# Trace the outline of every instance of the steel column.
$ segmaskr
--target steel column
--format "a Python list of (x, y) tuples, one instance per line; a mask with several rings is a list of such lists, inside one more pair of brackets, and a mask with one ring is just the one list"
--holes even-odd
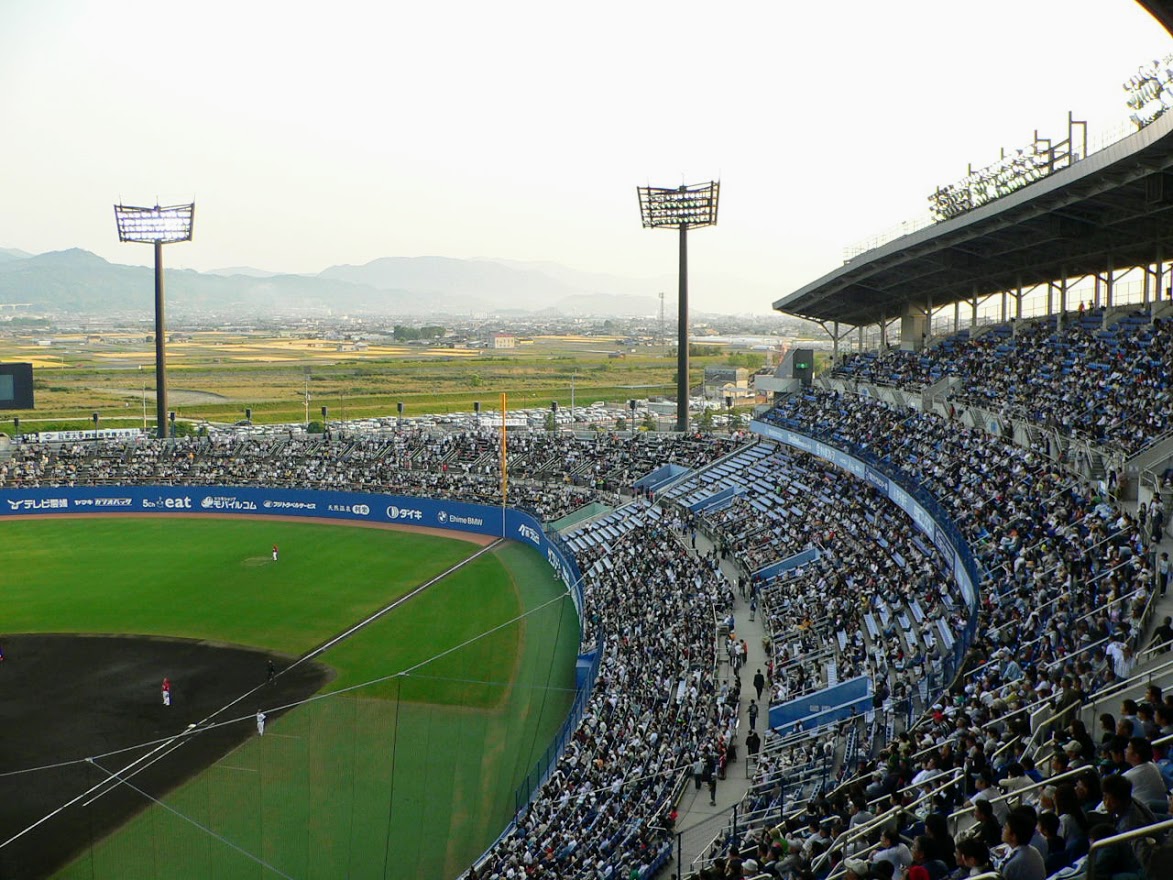
[(154, 241), (155, 272), (155, 325), (157, 421), (158, 427), (157, 436), (161, 439), (168, 438), (168, 404), (166, 380), (166, 363), (165, 346), (166, 342), (163, 249), (163, 241)]
[(676, 431), (682, 433), (687, 432), (689, 411), (689, 374), (687, 264), (687, 224), (681, 223), (679, 228), (678, 307), (678, 355), (677, 412)]

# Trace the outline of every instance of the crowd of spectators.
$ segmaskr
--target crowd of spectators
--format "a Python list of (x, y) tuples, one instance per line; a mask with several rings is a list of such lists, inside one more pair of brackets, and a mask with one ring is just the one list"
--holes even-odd
[(1061, 327), (1054, 316), (1020, 323), (1013, 334), (1006, 325), (972, 336), (967, 330), (922, 352), (890, 351), (880, 355), (850, 355), (835, 374), (843, 378), (916, 389), (950, 376), (962, 381), (953, 398), (1057, 429), (1066, 434), (1085, 437), (1131, 454), (1173, 429), (1173, 320), (1159, 318), (1150, 323), (1142, 313), (1121, 318), (1102, 330), (1102, 309), (1087, 310), (1067, 314)]
[(683, 538), (686, 522), (664, 517), (659, 522), (634, 528), (615, 541), (599, 538), (580, 554), (579, 563), (584, 573), (584, 644), (601, 650), (602, 663), (588, 709), (570, 744), (537, 798), (474, 873), (476, 877), (625, 878), (661, 860), (672, 841), (674, 798), (682, 779), (695, 776), (697, 785), (717, 786), (736, 724), (739, 686), (722, 686), (716, 677), (714, 624), (725, 616), (732, 592), (714, 559), (692, 556)]
[(547, 481), (568, 480), (574, 484), (596, 486), (613, 491), (627, 490), (638, 479), (667, 464), (674, 464), (689, 468), (703, 467), (746, 444), (750, 438), (742, 432), (731, 435), (693, 434), (680, 435), (645, 432), (633, 436), (617, 433), (599, 433), (587, 441), (567, 432), (530, 432), (508, 440), (510, 472)]
[[(502, 503), (499, 438), (490, 432), (436, 433), (414, 430), (388, 436), (329, 438), (316, 434), (276, 439), (220, 434), (161, 442), (147, 439), (56, 444), (23, 443), (13, 447), (9, 458), (0, 462), (0, 487), (20, 488), (99, 484), (242, 485), (358, 491), (445, 498), (495, 505)], [(543, 520), (558, 519), (595, 500), (614, 501), (619, 490), (630, 490), (630, 481), (652, 469), (651, 460), (675, 461), (690, 467), (711, 463), (741, 441), (728, 438), (710, 444), (690, 436), (627, 437), (604, 433), (589, 439), (551, 434), (543, 440), (521, 439), (509, 442), (509, 504), (534, 512)]]
[[(819, 550), (816, 560), (754, 584), (754, 592), (775, 643), (771, 679), (773, 700), (782, 702), (811, 693), (837, 681), (867, 674), (884, 688), (907, 689), (910, 681), (919, 680), (938, 653), (937, 621), (944, 621), (955, 638), (964, 626), (960, 596), (938, 553), (917, 534), (910, 521), (872, 487), (862, 485), (844, 472), (808, 454), (779, 447), (759, 459), (755, 470), (769, 478), (747, 479), (732, 478), (742, 491), (726, 505), (705, 511), (700, 517), (708, 532), (750, 572), (812, 548)], [(874, 631), (869, 639), (864, 624), (870, 614)]]
[(1056, 691), (1066, 676), (1081, 677), (1089, 688), (1103, 684), (1112, 674), (1111, 635), (1134, 642), (1154, 584), (1146, 534), (1137, 521), (1119, 509), (1106, 495), (1081, 484), (1037, 456), (990, 435), (915, 412), (899, 412), (874, 400), (856, 396), (812, 393), (790, 401), (774, 418), (819, 434), (829, 421), (834, 442), (851, 441), (905, 472), (935, 495), (967, 534), (978, 561), (989, 576), (982, 590), (982, 615), (974, 647), (990, 657), (969, 682), (971, 698), (987, 700), (1037, 686), (1041, 676)]
[[(930, 749), (918, 749), (915, 735), (903, 735), (882, 753), (883, 766), (827, 798), (815, 798), (804, 816), (761, 827), (737, 848), (736, 858), (752, 857), (776, 875), (805, 874), (817, 853), (829, 851), (836, 834), (866, 823), (872, 824), (842, 852), (842, 864), (860, 880), (888, 877), (913, 865), (938, 861), (927, 876), (965, 878), (973, 867), (1000, 867), (1005, 876), (1042, 878), (1076, 870), (1094, 841), (1169, 817), (1173, 766), (1165, 739), (1173, 735), (1173, 699), (1153, 685), (1143, 701), (1122, 700), (1119, 724), (1108, 715), (1109, 730), (1095, 742), (1078, 718), (1071, 718), (1062, 730), (1048, 768), (1037, 767), (1021, 746), (994, 751), (997, 738), (973, 726), (968, 713), (950, 708), (942, 712), (944, 724)], [(1158, 855), (1149, 842), (1139, 840), (1098, 851), (1096, 858), (1097, 876), (1165, 877), (1169, 869), (1167, 850)], [(1020, 874), (1009, 863), (1025, 860), (1033, 863), (1032, 873)], [(935, 794), (918, 802), (914, 799), (928, 790)]]
[[(989, 800), (980, 794), (993, 782), (1022, 779), (1035, 768), (1023, 745), (1030, 733), (1024, 709), (1049, 706), (1061, 725), (1093, 692), (1130, 674), (1129, 647), (1135, 646), (1154, 583), (1147, 552), (1151, 536), (1105, 494), (1083, 486), (1031, 452), (1004, 444), (1001, 439), (911, 411), (900, 412), (869, 398), (810, 392), (787, 400), (769, 419), (904, 472), (943, 502), (968, 539), (988, 577), (984, 584), (971, 670), (928, 711), (923, 723), (887, 746), (853, 781), (830, 798), (817, 798), (780, 825), (758, 829), (730, 858), (773, 876), (802, 876), (811, 871), (813, 860), (855, 816), (892, 810), (896, 834), (914, 838), (927, 832), (965, 799)], [(857, 877), (885, 877), (881, 855), (869, 862), (849, 858)], [(877, 831), (858, 846), (860, 854), (894, 852), (898, 836), (880, 845)], [(950, 870), (958, 870), (959, 850), (928, 844), (933, 860), (947, 850)], [(950, 781), (954, 771), (958, 780), (910, 810), (912, 800)], [(990, 855), (973, 850), (962, 867), (989, 863)], [(988, 816), (999, 838), (1006, 823)], [(908, 850), (907, 861), (915, 864), (916, 845)]]

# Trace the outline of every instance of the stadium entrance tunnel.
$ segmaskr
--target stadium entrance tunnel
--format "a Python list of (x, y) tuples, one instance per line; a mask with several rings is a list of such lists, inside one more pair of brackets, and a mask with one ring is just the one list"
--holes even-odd
[[(37, 634), (6, 636), (0, 644), (0, 831), (5, 842), (45, 817), (49, 819), (0, 848), (0, 877), (43, 878), (53, 874), (144, 809), (258, 733), (256, 715), (262, 710), (269, 720), (321, 690), (334, 674), (323, 664), (304, 662), (291, 666), (291, 659), (237, 646), (223, 646), (200, 641), (146, 637)], [(165, 677), (170, 683), (170, 705), (164, 705), (162, 686)], [(269, 661), (278, 673), (269, 681)]]

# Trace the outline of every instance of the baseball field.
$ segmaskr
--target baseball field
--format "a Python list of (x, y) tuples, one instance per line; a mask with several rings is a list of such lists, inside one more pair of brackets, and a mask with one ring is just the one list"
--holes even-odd
[[(541, 556), (518, 545), (390, 528), (371, 528), (263, 519), (111, 517), (4, 521), (0, 549), (0, 645), (4, 650), (0, 678), (0, 876), (89, 878), (454, 877), (493, 840), (514, 813), (514, 788), (543, 754), (573, 699), (578, 624), (573, 606)], [(162, 705), (160, 685), (168, 677), (173, 704)], [(263, 736), (258, 731), (257, 712), (266, 714)]]

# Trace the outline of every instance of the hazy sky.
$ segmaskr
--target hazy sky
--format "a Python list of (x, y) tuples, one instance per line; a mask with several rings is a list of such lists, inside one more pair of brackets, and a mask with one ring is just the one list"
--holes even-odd
[(197, 201), (195, 241), (167, 247), (168, 265), (206, 270), (237, 265), (304, 273), (385, 256), (436, 255), (558, 262), (580, 269), (647, 278), (675, 274), (676, 235), (641, 228), (635, 187), (722, 180), (719, 225), (689, 237), (693, 303), (700, 310), (769, 312), (770, 302), (836, 267), (846, 245), (925, 212), (930, 191), (1039, 135), (1063, 138), (1069, 109), (1095, 134), (1127, 121), (1120, 83), (1142, 63), (1173, 50), (1173, 40), (1132, 0), (889, 0), (726, 3), (666, 2), (397, 2), (214, 0), (185, 4), (116, 0), (0, 0), (0, 246), (36, 252), (81, 246), (115, 262), (147, 264), (151, 248), (117, 242), (111, 204)]

